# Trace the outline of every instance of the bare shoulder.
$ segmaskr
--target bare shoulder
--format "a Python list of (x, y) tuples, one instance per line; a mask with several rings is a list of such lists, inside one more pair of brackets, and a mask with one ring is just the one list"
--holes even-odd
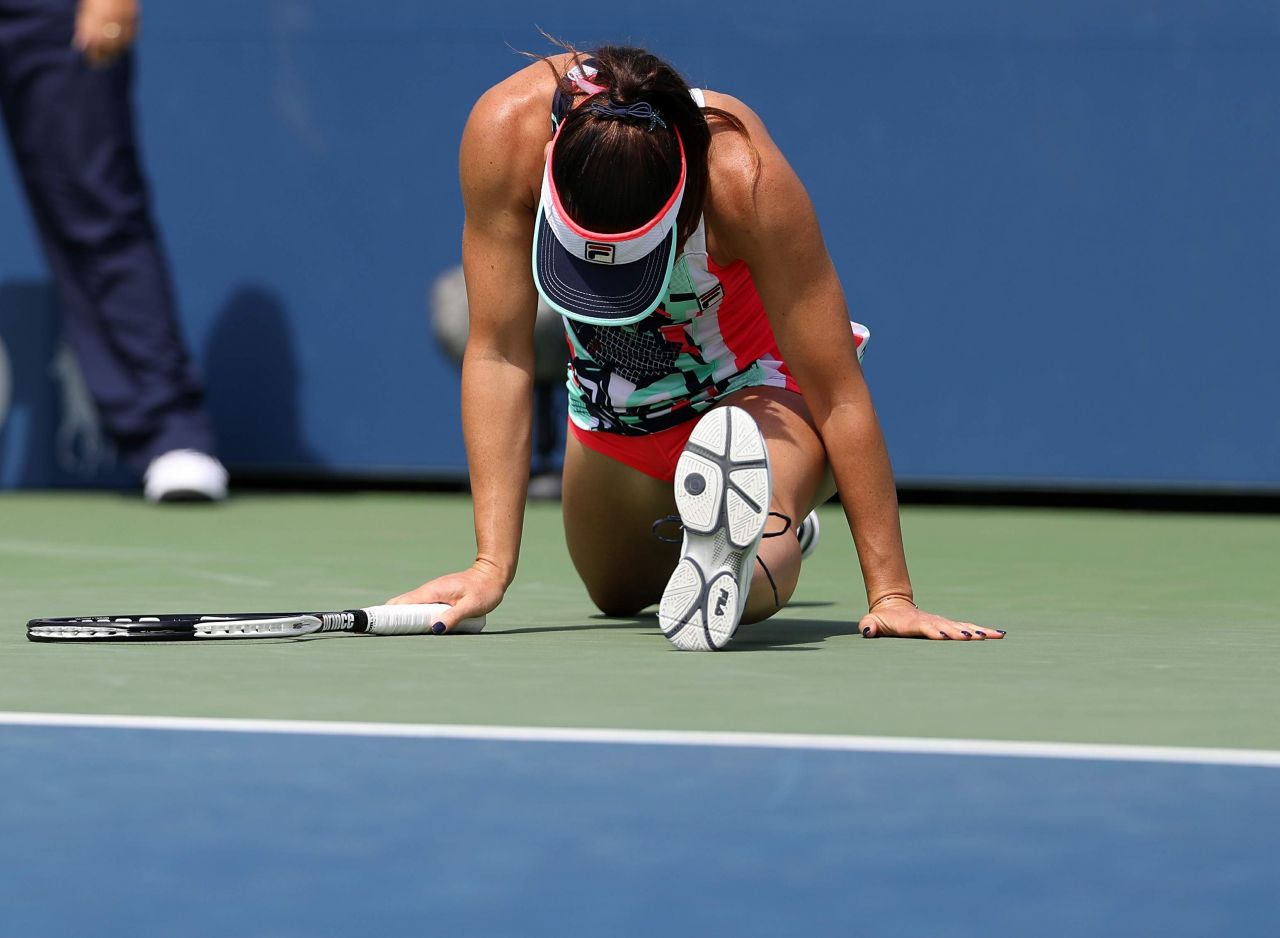
[(561, 60), (569, 56), (553, 56), (547, 61), (533, 62), (486, 90), (474, 104), (463, 132), (460, 153), (460, 166), (464, 191), (470, 188), (517, 190), (523, 194), (535, 192), (541, 173), (544, 147), (550, 138), (550, 102), (556, 86), (556, 73), (567, 67)]
[(731, 95), (707, 91), (705, 95), (707, 105), (725, 111), (738, 119), (745, 130), (745, 134), (727, 122), (711, 116), (712, 142), (709, 154), (710, 180), (707, 207), (708, 220), (722, 245), (737, 239), (736, 235), (770, 225), (770, 207), (794, 202), (796, 198), (804, 198), (803, 187), (757, 113), (741, 100)]
[[(704, 98), (707, 106), (727, 112), (740, 120), (746, 128), (750, 137), (754, 140), (758, 138), (769, 139), (767, 131), (761, 118), (747, 103), (732, 95), (718, 91), (704, 90)], [(736, 151), (742, 148), (738, 145), (743, 136), (726, 123), (712, 118), (711, 123), (713, 139), (713, 151), (720, 150)]]
[(554, 90), (558, 75), (563, 73), (568, 66), (569, 55), (559, 55), (532, 62), (486, 90), (480, 97), (473, 108), (470, 125), (478, 115), (490, 124), (496, 121), (519, 119), (523, 113), (536, 105), (541, 109), (544, 129), (549, 125), (549, 102)]

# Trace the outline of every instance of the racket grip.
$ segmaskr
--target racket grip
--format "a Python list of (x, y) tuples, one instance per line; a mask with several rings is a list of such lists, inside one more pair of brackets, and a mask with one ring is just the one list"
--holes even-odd
[[(450, 606), (443, 603), (411, 604), (383, 605), (367, 607), (363, 610), (368, 617), (367, 632), (371, 634), (388, 635), (430, 634), (432, 626)], [(483, 616), (461, 620), (452, 629), (450, 634), (476, 634), (483, 630), (487, 619)]]

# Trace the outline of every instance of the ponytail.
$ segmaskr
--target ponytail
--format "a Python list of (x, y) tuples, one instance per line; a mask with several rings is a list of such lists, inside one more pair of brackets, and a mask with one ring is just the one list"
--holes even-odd
[(709, 184), (710, 117), (745, 135), (746, 128), (737, 116), (718, 108), (700, 107), (683, 77), (671, 65), (644, 49), (620, 46), (602, 46), (589, 56), (549, 36), (546, 37), (570, 53), (579, 69), (590, 59), (596, 71), (589, 84), (605, 89), (589, 92), (565, 75), (556, 74), (562, 94), (589, 99), (565, 115), (552, 168), (567, 211), (581, 225), (600, 232), (627, 231), (650, 218), (674, 190), (679, 174), (679, 145), (683, 143), (687, 168), (684, 198), (676, 225), (682, 246), (696, 229), (704, 210)]

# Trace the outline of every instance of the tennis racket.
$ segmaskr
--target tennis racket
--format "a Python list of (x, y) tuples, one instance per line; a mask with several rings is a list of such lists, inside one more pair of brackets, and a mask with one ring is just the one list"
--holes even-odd
[[(122, 615), (31, 619), (27, 625), (27, 639), (38, 642), (107, 642), (226, 639), (284, 638), (327, 632), (384, 635), (432, 634), (432, 628), (448, 604), (379, 605), (365, 608), (330, 612)], [(483, 630), (486, 619), (482, 616), (462, 620), (453, 627), (450, 634), (475, 634)]]

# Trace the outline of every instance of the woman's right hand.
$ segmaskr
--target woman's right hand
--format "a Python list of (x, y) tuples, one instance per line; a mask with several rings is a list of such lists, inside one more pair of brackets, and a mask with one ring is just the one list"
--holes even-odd
[(499, 605), (503, 598), (508, 584), (494, 569), (478, 562), (466, 570), (437, 577), (416, 588), (388, 600), (388, 605), (407, 604), (444, 603), (452, 607), (439, 616), (447, 632), (463, 619), (486, 615)]
[(107, 67), (126, 52), (135, 39), (138, 31), (141, 11), (138, 0), (80, 0), (77, 9), (73, 41), (73, 46), (81, 51), (89, 64), (95, 67)]

